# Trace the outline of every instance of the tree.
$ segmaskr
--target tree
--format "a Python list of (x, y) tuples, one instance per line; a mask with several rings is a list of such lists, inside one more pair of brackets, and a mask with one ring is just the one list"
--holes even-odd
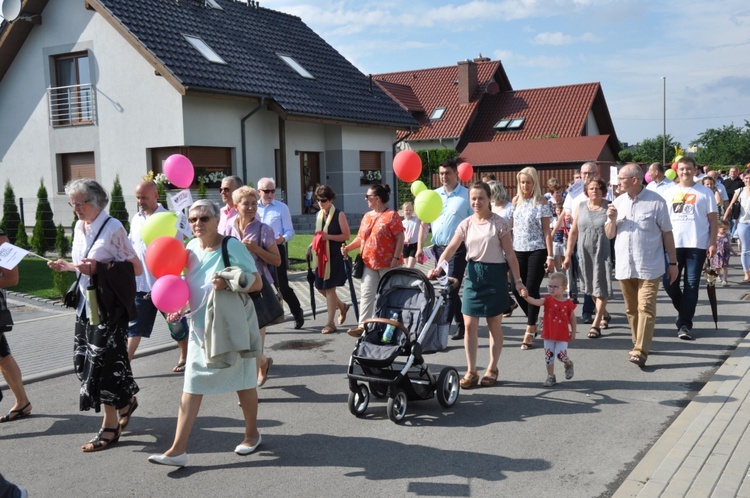
[(65, 258), (70, 249), (70, 241), (65, 234), (65, 230), (62, 224), (58, 224), (56, 232), (55, 248), (60, 258)]
[(750, 156), (750, 123), (746, 119), (743, 127), (738, 127), (733, 125), (725, 126), (720, 129), (708, 129), (700, 134), (690, 145), (699, 147), (694, 157), (698, 163), (714, 166), (737, 165), (745, 164)]
[(119, 179), (119, 175), (116, 175), (111, 194), (111, 201), (109, 214), (114, 218), (121, 222), (127, 232), (129, 232), (129, 216), (124, 199), (122, 188)]
[(14, 191), (9, 180), (6, 180), (6, 184), (3, 202), (3, 216), (0, 222), (0, 227), (7, 235), (11, 243), (15, 242), (16, 236), (20, 222), (20, 217), (16, 202)]
[[(632, 161), (649, 164), (655, 162), (663, 162), (663, 146), (662, 135), (658, 135), (657, 137), (644, 140), (636, 145), (633, 152)], [(681, 148), (680, 143), (675, 141), (671, 135), (666, 134), (666, 160), (668, 165), (673, 161), (675, 146)]]
[(14, 245), (20, 248), (25, 249), (31, 249), (29, 242), (28, 236), (26, 232), (25, 227), (22, 223), (19, 223), (17, 232), (15, 236), (15, 240)]
[(54, 246), (57, 230), (53, 220), (53, 215), (51, 206), (48, 200), (47, 192), (42, 178), (37, 194), (38, 202), (36, 212), (36, 220), (33, 231), (31, 242), (31, 247), (37, 254), (42, 255), (49, 249)]
[(199, 176), (199, 183), (197, 191), (197, 196), (198, 200), (207, 198), (207, 189), (205, 180), (203, 176)]

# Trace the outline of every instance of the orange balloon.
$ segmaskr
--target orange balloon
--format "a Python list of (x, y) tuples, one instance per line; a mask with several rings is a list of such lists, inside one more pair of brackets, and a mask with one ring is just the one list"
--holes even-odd
[(146, 265), (148, 269), (154, 277), (159, 278), (165, 275), (170, 275), (179, 276), (182, 272), (186, 265), (188, 257), (187, 253), (182, 243), (174, 237), (166, 236), (162, 236), (155, 239), (147, 246), (145, 258)]
[(417, 153), (411, 150), (403, 150), (396, 154), (393, 161), (393, 170), (397, 177), (404, 182), (409, 183), (413, 182), (420, 176), (422, 169), (422, 164), (421, 159)]

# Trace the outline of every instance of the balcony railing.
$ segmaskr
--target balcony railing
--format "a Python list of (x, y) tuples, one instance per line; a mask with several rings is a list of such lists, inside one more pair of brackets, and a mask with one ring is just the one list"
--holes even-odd
[(96, 120), (96, 94), (94, 85), (90, 84), (85, 84), (81, 85), (76, 85), (60, 87), (48, 88), (48, 96), (50, 123), (52, 127), (81, 125), (88, 124), (95, 124)]

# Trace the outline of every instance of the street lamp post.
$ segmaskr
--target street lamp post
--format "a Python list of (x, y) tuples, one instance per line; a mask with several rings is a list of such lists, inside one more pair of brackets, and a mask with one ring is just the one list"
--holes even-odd
[(663, 131), (662, 135), (663, 149), (663, 159), (662, 163), (665, 168), (666, 166), (666, 76), (662, 76), (663, 86)]

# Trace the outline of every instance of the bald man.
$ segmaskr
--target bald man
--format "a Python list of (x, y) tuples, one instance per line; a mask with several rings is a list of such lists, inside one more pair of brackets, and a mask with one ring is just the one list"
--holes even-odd
[[(142, 262), (144, 270), (141, 275), (136, 276), (136, 295), (135, 304), (137, 311), (137, 319), (129, 323), (128, 334), (128, 351), (131, 362), (142, 337), (150, 337), (155, 321), (157, 310), (150, 297), (150, 291), (156, 279), (147, 268), (145, 260), (146, 246), (141, 237), (142, 228), (150, 216), (156, 213), (168, 211), (158, 202), (158, 192), (155, 183), (148, 181), (143, 181), (135, 188), (135, 194), (138, 207), (138, 212), (134, 215), (130, 224), (130, 232), (129, 236), (138, 257)], [(187, 358), (188, 327), (186, 318), (182, 318), (179, 322), (167, 323), (171, 336), (178, 344), (180, 351), (180, 355), (177, 365), (173, 368), (173, 372), (184, 372)], [(166, 319), (166, 314), (162, 314)]]

